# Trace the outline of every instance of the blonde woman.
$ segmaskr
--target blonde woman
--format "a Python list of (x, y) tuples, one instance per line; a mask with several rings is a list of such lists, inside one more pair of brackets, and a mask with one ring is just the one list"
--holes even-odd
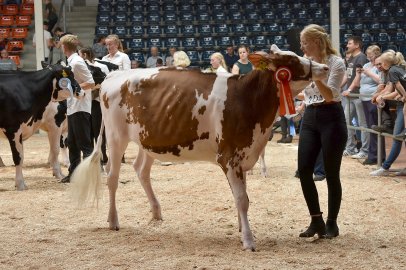
[(233, 66), (232, 71), (233, 74), (246, 74), (253, 70), (254, 68), (251, 62), (249, 62), (248, 58), (249, 50), (245, 45), (241, 45), (238, 49), (239, 59)]
[(210, 61), (211, 67), (212, 72), (219, 73), (228, 73), (227, 70), (227, 66), (226, 66), (224, 58), (222, 54), (218, 52), (214, 52), (210, 57)]
[(175, 67), (178, 67), (185, 68), (189, 66), (191, 62), (187, 54), (183, 51), (176, 51), (173, 56), (173, 62)]
[[(406, 76), (406, 63), (403, 56), (400, 52), (395, 52), (390, 50), (383, 53), (379, 58), (381, 62), (382, 69), (388, 72), (388, 81), (381, 95), (376, 98), (376, 103), (379, 103), (385, 100), (397, 100), (396, 105), (396, 118), (394, 126), (393, 134), (400, 139), (406, 139), (405, 132), (405, 102)], [(370, 173), (373, 176), (385, 176), (389, 175), (389, 169), (401, 152), (403, 142), (398, 140), (393, 140), (391, 150), (387, 158), (383, 163), (382, 167)], [(404, 169), (398, 173), (399, 176), (406, 175), (406, 169)], [(396, 89), (396, 91), (392, 90)]]
[[(304, 90), (304, 100), (306, 107), (302, 122), (302, 126), (299, 139), (298, 160), (298, 168), (302, 190), (311, 218), (311, 222), (307, 230), (301, 233), (299, 237), (312, 237), (317, 233), (319, 238), (326, 237), (331, 238), (339, 235), (339, 230), (337, 224), (337, 219), (341, 204), (342, 192), (340, 177), (340, 171), (342, 156), (347, 140), (347, 127), (341, 101), (340, 86), (345, 74), (345, 67), (344, 62), (332, 45), (326, 30), (318, 25), (312, 24), (305, 27), (300, 34), (301, 49), (306, 56), (317, 62), (326, 64), (329, 68), (329, 77), (325, 80), (312, 81)], [(314, 166), (320, 150), (322, 150), (328, 190), (328, 210), (327, 223), (324, 222), (320, 208), (317, 189), (313, 179)]]
[(105, 41), (107, 50), (108, 50), (108, 54), (102, 58), (102, 61), (106, 61), (118, 65), (120, 71), (121, 70), (127, 70), (131, 69), (131, 62), (128, 56), (128, 55), (123, 52), (123, 47), (121, 41), (117, 35), (110, 35), (106, 37)]

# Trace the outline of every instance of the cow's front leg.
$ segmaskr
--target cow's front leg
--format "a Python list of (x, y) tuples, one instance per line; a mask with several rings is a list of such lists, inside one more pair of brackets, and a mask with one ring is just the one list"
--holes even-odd
[(242, 234), (242, 241), (244, 250), (248, 250), (255, 251), (255, 244), (248, 220), (248, 215), (249, 201), (248, 196), (246, 190), (246, 181), (245, 174), (240, 166), (232, 168), (229, 164), (228, 166), (226, 175), (228, 179), (235, 201), (238, 213), (239, 227)]
[(261, 153), (259, 157), (260, 166), (261, 174), (262, 176), (268, 178), (266, 177), (270, 177), (269, 176), (267, 172), (267, 169), (265, 161), (265, 148), (264, 148)]
[(24, 154), (23, 153), (22, 135), (22, 131), (23, 130), (19, 129), (15, 132), (14, 132), (6, 130), (5, 134), (9, 142), (12, 153), (13, 161), (15, 165), (16, 169), (15, 184), (16, 189), (20, 191), (28, 189), (24, 181), (22, 170)]
[(161, 208), (159, 202), (156, 197), (154, 193), (151, 185), (150, 176), (151, 167), (153, 163), (154, 159), (148, 155), (140, 148), (137, 158), (133, 163), (133, 167), (137, 174), (141, 184), (148, 198), (150, 205), (152, 213), (152, 220), (162, 220)]

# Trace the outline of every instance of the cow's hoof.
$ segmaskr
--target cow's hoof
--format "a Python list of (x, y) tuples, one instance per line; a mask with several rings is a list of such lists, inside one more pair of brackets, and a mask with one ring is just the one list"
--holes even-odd
[(24, 184), (26, 183), (23, 183), (18, 185), (17, 184), (16, 189), (19, 191), (23, 191), (28, 189), (28, 187)]
[(253, 243), (244, 243), (243, 246), (243, 250), (246, 251), (250, 251), (254, 252), (256, 249), (255, 244)]

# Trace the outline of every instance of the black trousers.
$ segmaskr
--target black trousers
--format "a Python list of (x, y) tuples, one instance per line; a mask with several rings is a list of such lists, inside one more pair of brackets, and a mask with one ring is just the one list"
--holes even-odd
[(298, 160), (298, 167), (302, 189), (309, 211), (310, 215), (316, 215), (321, 213), (318, 194), (316, 186), (313, 180), (313, 172), (316, 161), (321, 148), (322, 150), (328, 190), (328, 218), (333, 219), (337, 218), (341, 204), (342, 190), (340, 179), (340, 171), (342, 156), (347, 140), (347, 130), (343, 108), (339, 102), (334, 104), (328, 104), (317, 106), (307, 106), (304, 115), (299, 139)]
[[(92, 141), (96, 142), (98, 137), (100, 133), (102, 118), (102, 114), (100, 104), (101, 103), (95, 100), (92, 100), (91, 116), (92, 128)], [(105, 163), (109, 160), (108, 159), (106, 152), (106, 142), (105, 131), (103, 131), (102, 138), (102, 146), (101, 144), (102, 152), (102, 162)]]
[(93, 149), (93, 145), (91, 135), (91, 115), (86, 112), (77, 112), (71, 115), (68, 115), (68, 135), (69, 159), (71, 164), (69, 168), (69, 174), (70, 176), (81, 161), (81, 152), (84, 158), (92, 154)]

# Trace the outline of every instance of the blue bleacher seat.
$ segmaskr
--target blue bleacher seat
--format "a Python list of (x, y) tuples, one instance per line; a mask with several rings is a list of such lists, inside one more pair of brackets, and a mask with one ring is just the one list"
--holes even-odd
[(355, 23), (353, 26), (353, 30), (358, 31), (364, 31), (362, 30), (367, 29), (364, 23), (360, 22), (359, 23)]
[[(398, 7), (400, 3), (399, 2), (401, 1), (397, 0), (389, 0), (388, 5), (388, 7), (396, 8)], [(403, 0), (402, 2), (404, 3)]]
[(374, 22), (372, 23), (371, 23), (369, 28), (371, 29), (369, 30), (378, 31), (382, 29), (382, 24), (379, 22)]
[(194, 21), (194, 16), (192, 12), (182, 12), (180, 15), (180, 21), (184, 22), (182, 23), (189, 22), (187, 23), (192, 22)]
[(320, 5), (317, 0), (310, 0), (307, 5), (309, 7), (307, 8), (313, 9), (318, 8)]
[(243, 14), (239, 11), (233, 11), (231, 12), (230, 13), (230, 20), (237, 22), (242, 22), (244, 19), (245, 18)]
[(217, 41), (217, 46), (223, 47), (227, 47), (228, 46), (233, 45), (233, 39), (231, 37), (227, 36), (224, 36), (220, 37)]
[(174, 37), (176, 38), (167, 38), (165, 43), (166, 47), (170, 48), (171, 47), (176, 47), (174, 48), (180, 47), (180, 43), (178, 38)]
[(150, 48), (154, 46), (159, 48), (164, 47), (160, 38), (150, 38), (152, 39), (148, 39), (147, 43), (147, 47)]
[(147, 18), (147, 22), (149, 23), (153, 23), (155, 24), (160, 23), (160, 14), (158, 13), (153, 12), (155, 13), (148, 13)]
[(128, 7), (126, 3), (125, 2), (123, 3), (124, 2), (120, 2), (116, 4), (114, 9), (116, 13), (117, 12), (126, 12), (128, 11)]
[(406, 44), (402, 44), (404, 45), (399, 45), (399, 50), (405, 57), (406, 53)]
[(396, 10), (395, 17), (395, 18), (399, 18), (400, 20), (404, 20), (404, 19), (406, 15), (406, 13), (405, 8), (400, 7)]
[(304, 4), (300, 2), (295, 2), (292, 4), (292, 8), (295, 10), (299, 10), (304, 8)]
[(141, 63), (145, 63), (145, 57), (143, 53), (139, 52), (131, 52), (129, 56), (130, 60), (136, 60)]
[(398, 30), (396, 33), (395, 38), (395, 42), (399, 44), (404, 43), (406, 44), (406, 37), (405, 32), (402, 31), (404, 30)]
[(110, 14), (98, 14), (96, 20), (97, 24), (100, 25), (108, 25), (110, 22), (111, 18)]
[(165, 12), (163, 16), (163, 19), (165, 23), (170, 23), (168, 24), (175, 23), (177, 21), (177, 17), (176, 12), (172, 11), (167, 11), (169, 12)]
[(127, 28), (124, 26), (114, 26), (112, 29), (112, 33), (117, 35), (121, 38), (124, 38), (127, 34)]
[(198, 26), (199, 30), (198, 31), (200, 35), (205, 36), (211, 36), (212, 34), (212, 28), (210, 24), (201, 24)]
[(376, 41), (380, 43), (385, 43), (390, 42), (390, 38), (388, 33), (384, 32), (379, 32), (381, 33), (378, 33)]
[(383, 43), (382, 47), (382, 51), (390, 50), (399, 51), (399, 49), (397, 45), (393, 44), (389, 44)]
[(362, 9), (367, 7), (366, 1), (362, 0), (359, 0), (355, 2), (355, 6), (358, 8), (362, 8)]
[(215, 46), (215, 42), (213, 37), (209, 36), (208, 37), (204, 37), (200, 38), (200, 46), (204, 48), (213, 48)]
[(223, 11), (225, 10), (225, 6), (220, 2), (221, 3), (214, 3), (212, 6), (212, 11), (216, 12), (219, 11)]
[(159, 37), (161, 34), (161, 29), (159, 25), (149, 25), (147, 28), (147, 34), (151, 37)]
[(249, 46), (250, 44), (250, 39), (246, 36), (239, 36), (235, 38), (235, 45), (237, 46), (244, 45)]
[(377, 13), (379, 14), (377, 14), (380, 21), (385, 21), (390, 19), (391, 17), (392, 19), (391, 13), (388, 8), (383, 8)]
[(127, 45), (128, 48), (134, 50), (139, 50), (144, 49), (145, 45), (143, 40), (140, 38), (133, 38), (128, 40)]
[(234, 34), (239, 35), (245, 35), (247, 31), (246, 26), (246, 25), (242, 23), (238, 23), (233, 26), (232, 27)]
[(278, 2), (278, 3), (274, 5), (274, 7), (278, 12), (282, 12), (286, 10), (288, 10), (288, 6), (286, 2), (285, 1), (282, 1)]
[(252, 45), (253, 45), (258, 48), (262, 48), (268, 45), (267, 40), (265, 36), (255, 36), (255, 37), (252, 41)]
[(362, 14), (362, 19), (369, 19), (374, 18), (375, 15), (372, 8), (371, 7), (367, 7), (363, 9)]
[(144, 21), (144, 17), (142, 13), (133, 13), (130, 17), (130, 21), (133, 23), (142, 23)]
[(291, 21), (293, 17), (290, 11), (291, 10), (285, 10), (280, 13), (280, 18), (285, 21)]
[(206, 62), (206, 64), (210, 62), (210, 56), (214, 53), (216, 52), (213, 50), (205, 50), (207, 51), (203, 51), (201, 55), (201, 59), (205, 64)]
[(256, 34), (261, 33), (263, 32), (263, 28), (262, 24), (258, 23), (254, 23), (256, 24), (249, 25), (248, 30), (249, 28), (249, 32), (254, 33)]
[(271, 33), (278, 33), (282, 31), (281, 27), (279, 23), (272, 23), (265, 25), (265, 30)]
[(326, 31), (326, 32), (330, 33), (330, 24), (328, 23), (321, 25)]
[(124, 12), (119, 12), (121, 13), (116, 13), (113, 17), (113, 23), (116, 25), (125, 25), (127, 22), (127, 14)]
[(216, 11), (213, 15), (213, 17), (212, 15), (214, 21), (217, 22), (223, 22), (227, 20), (227, 17), (225, 12), (223, 11)]
[(299, 10), (295, 16), (296, 19), (303, 20), (307, 20), (308, 18), (308, 14), (307, 10), (303, 9), (301, 10)]
[(271, 10), (272, 8), (269, 2), (270, 1), (265, 1), (267, 2), (261, 2), (259, 5), (259, 10)]
[(168, 37), (173, 37), (177, 36), (178, 32), (178, 28), (176, 24), (171, 24), (173, 25), (166, 25), (164, 29), (164, 34)]
[(282, 46), (286, 44), (286, 41), (284, 37), (280, 35), (276, 35), (278, 36), (274, 36), (272, 40), (272, 43), (278, 46)]
[(134, 25), (132, 26), (131, 26), (129, 32), (131, 36), (136, 37), (142, 37), (144, 33), (144, 27), (141, 25)]
[[(287, 31), (293, 28), (295, 28), (298, 26), (293, 22), (289, 22), (291, 23), (286, 23), (285, 26), (286, 27), (281, 29)], [(283, 25), (282, 26), (283, 28)]]
[(227, 10), (232, 11), (237, 11), (241, 8), (240, 7), (238, 3), (229, 3), (227, 7)]
[(370, 33), (366, 32), (365, 32), (361, 34), (361, 38), (363, 43), (366, 45), (367, 44), (371, 44), (369, 43), (373, 42), (373, 39)]
[(192, 24), (185, 24), (181, 26), (181, 33), (185, 36), (194, 36), (196, 32), (195, 30), (195, 26)]
[(160, 8), (159, 5), (155, 4), (150, 4), (150, 2), (147, 6), (147, 11), (153, 13), (158, 13), (160, 12)]
[(199, 12), (204, 12), (209, 11), (208, 5), (204, 3), (198, 3), (196, 6), (196, 10), (199, 14)]
[(313, 15), (314, 18), (317, 19), (323, 19), (327, 18), (327, 16), (324, 11), (323, 9), (319, 8), (317, 9), (316, 9), (312, 11)]
[(95, 31), (95, 35), (98, 36), (106, 36), (110, 34), (108, 26), (96, 26)]
[(340, 42), (343, 43), (347, 44), (348, 40), (348, 38), (352, 36), (354, 34), (350, 33), (344, 33), (340, 34)]
[(229, 29), (227, 24), (219, 24), (215, 26), (215, 30), (217, 34), (222, 35), (228, 35), (229, 33)]
[(174, 4), (170, 3), (166, 4), (163, 6), (163, 11), (166, 12), (176, 12), (176, 6)]
[(249, 11), (251, 12), (246, 12), (246, 19), (251, 22), (257, 22), (262, 19), (261, 16), (261, 14), (255, 11)]
[(200, 61), (199, 55), (198, 52), (193, 50), (194, 51), (186, 51), (187, 54), (192, 64), (195, 64)]
[(242, 4), (242, 9), (246, 11), (246, 12), (251, 11), (255, 11), (256, 7), (255, 3), (249, 2), (251, 1), (247, 1)]
[(182, 47), (189, 48), (196, 48), (198, 44), (196, 38), (192, 37), (188, 37), (190, 38), (184, 38), (182, 42)]
[(206, 22), (210, 21), (210, 16), (209, 12), (205, 11), (201, 11), (203, 12), (199, 12), (197, 15), (197, 20), (200, 22)]
[(188, 4), (187, 3), (179, 5), (179, 10), (180, 12), (184, 12), (191, 13), (193, 10), (193, 8), (191, 4)]
[(99, 3), (98, 6), (98, 10), (99, 14), (101, 12), (107, 12), (107, 13), (112, 11), (112, 8), (110, 4), (108, 3)]
[(343, 13), (342, 14), (344, 18), (346, 18), (350, 19), (354, 19), (358, 18), (359, 15), (358, 14), (356, 9), (355, 8), (351, 8), (347, 11), (349, 12)]
[(139, 4), (133, 2), (130, 6), (129, 4), (129, 10), (133, 12), (134, 13), (141, 13), (145, 10), (144, 9), (143, 5), (139, 5)]
[(350, 8), (351, 6), (351, 1), (347, 0), (341, 0), (340, 3), (340, 7), (341, 9), (346, 8)]
[(277, 18), (278, 20), (278, 17), (274, 11), (272, 10), (268, 10), (263, 13), (262, 14), (262, 19), (264, 19), (264, 21), (268, 22), (272, 22), (276, 20)]

